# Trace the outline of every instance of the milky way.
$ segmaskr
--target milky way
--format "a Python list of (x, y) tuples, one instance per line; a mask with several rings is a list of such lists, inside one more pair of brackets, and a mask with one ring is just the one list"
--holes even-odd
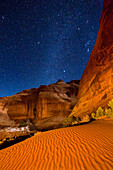
[(12, 95), (24, 89), (38, 87), (42, 84), (48, 84), (56, 82), (58, 79), (62, 79), (66, 82), (75, 79), (80, 79), (86, 65), (90, 56), (92, 50), (94, 46), (98, 31), (99, 26), (99, 22), (102, 10), (102, 0), (35, 0), (17, 0), (7, 1), (1, 0), (0, 3), (0, 96), (5, 96)]

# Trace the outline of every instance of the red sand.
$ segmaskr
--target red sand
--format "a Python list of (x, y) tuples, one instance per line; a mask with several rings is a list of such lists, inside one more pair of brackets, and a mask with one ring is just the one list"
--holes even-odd
[(88, 124), (66, 128), (54, 130), (46, 132), (40, 133), (24, 141), (7, 148), (0, 151), (0, 170), (57, 170), (76, 170), (74, 169), (81, 170), (109, 170), (113, 170), (113, 119), (101, 119), (103, 120), (98, 120)]

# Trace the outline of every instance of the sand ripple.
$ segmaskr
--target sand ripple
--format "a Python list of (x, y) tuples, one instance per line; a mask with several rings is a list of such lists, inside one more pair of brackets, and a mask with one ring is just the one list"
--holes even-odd
[(113, 170), (113, 119), (104, 119), (102, 120), (98, 120), (94, 122), (84, 125), (66, 128), (55, 130), (50, 131), (41, 133), (15, 145), (0, 151), (0, 170), (77, 170), (108, 170)]

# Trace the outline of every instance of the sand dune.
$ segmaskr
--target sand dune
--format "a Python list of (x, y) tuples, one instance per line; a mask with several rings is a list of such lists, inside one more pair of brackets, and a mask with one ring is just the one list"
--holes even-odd
[(86, 125), (83, 125), (66, 128), (54, 130), (46, 132), (40, 133), (24, 141), (7, 148), (0, 151), (0, 170), (37, 170), (35, 169), (42, 170), (76, 170), (74, 169), (81, 170), (98, 170), (96, 169), (104, 170), (113, 169), (113, 119), (104, 119), (98, 120), (93, 122)]

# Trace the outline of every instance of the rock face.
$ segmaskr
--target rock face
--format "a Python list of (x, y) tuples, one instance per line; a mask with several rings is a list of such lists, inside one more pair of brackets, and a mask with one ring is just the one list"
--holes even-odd
[[(78, 91), (79, 81), (73, 81), (66, 83), (61, 80), (60, 79), (57, 83), (46, 86), (47, 85), (43, 85), (38, 88), (37, 88), (26, 90), (21, 91), (21, 92), (9, 97), (4, 97), (0, 99), (0, 103), (2, 103), (1, 111), (5, 110), (7, 115), (8, 115), (11, 120), (16, 120), (31, 119), (33, 123), (37, 124), (38, 127), (44, 125), (45, 120), (46, 121), (50, 121), (51, 127), (55, 124), (56, 127), (57, 122), (61, 122), (65, 116), (67, 116), (71, 113), (72, 109), (77, 101), (77, 96), (76, 98)], [(46, 126), (49, 127), (49, 124), (45, 123), (45, 128), (46, 130)]]
[(7, 107), (5, 107), (6, 101), (7, 101), (7, 97), (3, 97), (5, 98), (1, 98), (0, 101), (0, 128), (4, 128), (5, 127), (10, 126), (10, 127), (15, 125), (14, 121), (10, 120), (10, 119), (7, 113)]
[(78, 97), (78, 102), (76, 106), (74, 108), (71, 114), (72, 115), (77, 115), (75, 116), (81, 115), (90, 114), (96, 110), (99, 106), (106, 107), (109, 100), (113, 99), (113, 0), (104, 0), (104, 2), (102, 14), (100, 22), (99, 30), (96, 42), (93, 50), (88, 63), (85, 69), (81, 79), (79, 88)]

